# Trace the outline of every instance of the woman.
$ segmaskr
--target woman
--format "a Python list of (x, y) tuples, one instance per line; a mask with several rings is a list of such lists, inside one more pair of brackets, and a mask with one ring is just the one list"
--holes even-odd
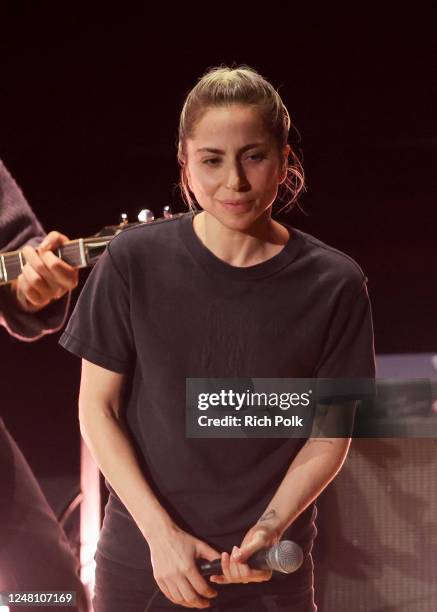
[[(274, 88), (254, 70), (244, 67), (211, 69), (187, 96), (180, 118), (178, 155), (183, 192), (192, 208), (201, 207), (182, 216), (127, 230), (114, 239), (88, 279), (60, 344), (83, 359), (79, 406), (81, 430), (105, 476), (110, 493), (97, 553), (95, 611), (143, 610), (157, 585), (162, 592), (150, 607), (153, 611), (189, 607), (234, 610), (314, 611), (311, 550), (315, 533), (315, 498), (338, 472), (347, 454), (350, 438), (298, 439), (193, 439), (185, 437), (185, 382), (187, 378), (248, 378), (373, 377), (374, 365), (371, 315), (364, 273), (352, 259), (311, 236), (272, 219), (272, 204), (289, 193), (294, 202), (303, 186), (302, 168), (287, 142), (290, 120), (286, 109)], [(295, 540), (303, 549), (305, 562), (297, 572), (287, 575), (252, 569), (244, 562), (257, 550), (277, 542), (279, 538)], [(212, 560), (221, 556), (223, 574), (207, 579), (198, 574), (196, 558)]]

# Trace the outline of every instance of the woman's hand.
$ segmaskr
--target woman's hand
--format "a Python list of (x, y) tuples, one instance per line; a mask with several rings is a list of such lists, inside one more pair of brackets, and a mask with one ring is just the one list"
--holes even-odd
[(210, 581), (221, 584), (238, 583), (259, 582), (268, 581), (272, 575), (272, 570), (261, 570), (251, 569), (245, 561), (251, 557), (258, 550), (272, 546), (279, 541), (279, 536), (276, 529), (267, 525), (256, 524), (246, 534), (239, 549), (235, 545), (230, 556), (226, 551), (222, 553), (221, 561), (222, 565), (222, 575), (215, 575), (210, 577)]
[(12, 288), (15, 292), (17, 301), (21, 309), (27, 312), (35, 312), (47, 306), (52, 300), (61, 298), (66, 293), (76, 287), (78, 283), (78, 270), (68, 264), (55, 255), (52, 251), (70, 240), (66, 236), (53, 230), (46, 236), (41, 244), (35, 249), (29, 245), (24, 246), (22, 251), (26, 261), (22, 271)]
[(211, 606), (209, 599), (215, 597), (218, 593), (208, 583), (199, 572), (195, 560), (201, 558), (211, 561), (220, 557), (220, 553), (201, 540), (176, 527), (148, 539), (154, 576), (157, 583), (161, 590), (169, 600), (176, 604), (191, 608), (207, 608)]

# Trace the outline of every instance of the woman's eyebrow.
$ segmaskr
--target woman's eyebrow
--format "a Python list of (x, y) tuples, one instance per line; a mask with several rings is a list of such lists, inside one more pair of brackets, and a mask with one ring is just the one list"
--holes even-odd
[[(203, 147), (196, 150), (197, 153), (202, 152), (207, 152), (224, 155), (225, 153), (226, 152), (220, 149), (205, 147)], [(263, 142), (259, 142), (257, 143), (247, 144), (238, 151), (239, 153), (244, 152), (252, 148), (266, 144)]]

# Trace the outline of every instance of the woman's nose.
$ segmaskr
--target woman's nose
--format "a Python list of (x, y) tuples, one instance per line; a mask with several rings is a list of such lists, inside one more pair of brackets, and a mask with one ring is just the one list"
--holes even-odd
[(236, 163), (231, 165), (228, 171), (226, 179), (226, 187), (230, 189), (240, 189), (246, 185), (247, 185), (247, 179), (244, 173), (243, 169), (241, 165)]

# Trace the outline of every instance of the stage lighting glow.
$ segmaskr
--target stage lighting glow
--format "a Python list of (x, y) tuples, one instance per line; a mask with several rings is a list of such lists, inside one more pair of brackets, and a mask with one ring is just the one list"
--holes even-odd
[(81, 524), (80, 528), (81, 538), (80, 560), (81, 568), (81, 580), (92, 598), (94, 591), (95, 563), (94, 556), (100, 531), (100, 514), (101, 510), (100, 489), (100, 474), (99, 469), (84, 441), (81, 439), (81, 487), (83, 494), (83, 500), (81, 506)]

